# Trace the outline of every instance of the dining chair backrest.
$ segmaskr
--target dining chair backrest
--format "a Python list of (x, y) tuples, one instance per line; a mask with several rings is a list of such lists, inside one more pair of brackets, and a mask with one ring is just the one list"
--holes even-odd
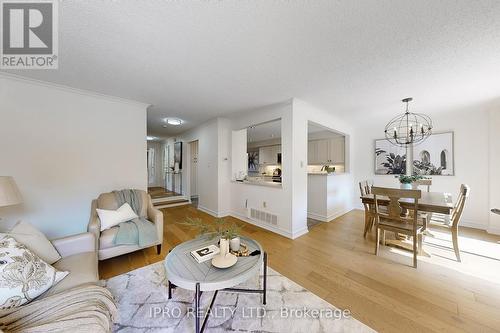
[[(377, 220), (380, 222), (380, 218), (384, 218), (401, 222), (408, 222), (409, 220), (413, 220), (414, 228), (416, 231), (417, 223), (418, 199), (421, 199), (421, 190), (411, 190), (376, 187), (372, 187), (372, 192), (374, 196)], [(413, 210), (414, 212), (409, 219), (403, 215), (403, 209), (400, 202), (403, 199), (413, 199)], [(379, 197), (387, 197), (389, 201), (387, 208), (387, 212), (380, 212), (379, 207)]]
[(452, 225), (453, 227), (457, 227), (461, 219), (465, 205), (467, 201), (470, 194), (470, 188), (467, 184), (462, 184), (461, 186), (459, 195), (456, 203), (452, 213), (451, 219)]
[(373, 182), (369, 180), (363, 180), (365, 181), (360, 181), (359, 184), (360, 192), (361, 196), (368, 195), (366, 194), (371, 194), (371, 187), (373, 186)]
[(432, 184), (432, 179), (420, 179), (416, 181), (415, 182), (418, 187), (421, 186), (427, 186), (427, 192), (430, 192), (430, 187)]

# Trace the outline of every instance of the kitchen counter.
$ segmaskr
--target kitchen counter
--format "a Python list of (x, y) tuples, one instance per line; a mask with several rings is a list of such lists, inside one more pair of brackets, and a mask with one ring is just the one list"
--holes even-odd
[(332, 173), (320, 172), (308, 172), (308, 175), (317, 175), (326, 176), (341, 175), (345, 173), (336, 172)]
[(249, 185), (262, 186), (278, 188), (282, 188), (282, 184), (281, 183), (264, 180), (253, 180), (249, 179), (251, 180), (247, 180), (241, 181), (231, 180), (231, 182), (245, 185)]

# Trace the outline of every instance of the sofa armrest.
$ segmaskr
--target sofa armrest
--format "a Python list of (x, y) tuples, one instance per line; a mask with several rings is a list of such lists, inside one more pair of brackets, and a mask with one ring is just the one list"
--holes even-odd
[(62, 258), (67, 257), (75, 254), (87, 252), (96, 252), (96, 245), (95, 238), (93, 234), (88, 232), (75, 235), (65, 237), (57, 239), (51, 241), (54, 246), (61, 256)]
[(98, 249), (99, 247), (99, 241), (101, 229), (101, 225), (100, 220), (97, 213), (97, 200), (93, 200), (91, 205), (91, 209), (89, 222), (88, 226), (87, 231), (93, 234), (94, 235), (95, 243), (95, 248)]
[(160, 244), (162, 244), (163, 240), (163, 213), (159, 210), (153, 207), (151, 201), (150, 202), (147, 212), (148, 216), (148, 220), (149, 220), (155, 224), (157, 232), (159, 243)]

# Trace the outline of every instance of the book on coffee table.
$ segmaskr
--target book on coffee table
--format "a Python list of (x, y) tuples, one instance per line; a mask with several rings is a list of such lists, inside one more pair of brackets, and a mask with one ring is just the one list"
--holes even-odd
[(211, 259), (220, 252), (220, 248), (215, 245), (209, 245), (204, 247), (190, 252), (192, 257), (199, 263), (201, 263)]

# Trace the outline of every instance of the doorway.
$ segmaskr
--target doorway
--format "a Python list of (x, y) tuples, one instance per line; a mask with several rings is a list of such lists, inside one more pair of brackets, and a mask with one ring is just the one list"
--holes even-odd
[(199, 199), (199, 172), (198, 168), (199, 156), (199, 142), (200, 141), (196, 140), (189, 143), (190, 147), (190, 198), (193, 205), (197, 207)]

